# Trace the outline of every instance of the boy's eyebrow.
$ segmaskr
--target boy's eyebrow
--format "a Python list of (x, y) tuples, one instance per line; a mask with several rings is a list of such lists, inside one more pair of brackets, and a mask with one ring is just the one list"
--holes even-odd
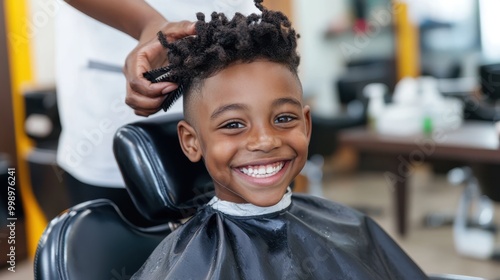
[(290, 104), (302, 108), (302, 105), (299, 100), (295, 99), (296, 98), (285, 97), (284, 98), (280, 98), (273, 101), (272, 105), (273, 107), (277, 107), (286, 104)]
[(219, 107), (212, 113), (210, 118), (212, 119), (212, 120), (217, 118), (218, 116), (227, 111), (234, 110), (247, 110), (248, 108), (248, 106), (244, 104), (234, 103), (235, 104), (230, 104)]

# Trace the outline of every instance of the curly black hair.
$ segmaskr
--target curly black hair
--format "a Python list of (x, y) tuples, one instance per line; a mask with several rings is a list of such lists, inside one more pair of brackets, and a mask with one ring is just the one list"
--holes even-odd
[(248, 63), (259, 59), (263, 59), (281, 64), (287, 67), (292, 73), (297, 74), (300, 58), (296, 50), (298, 37), (289, 20), (282, 12), (269, 10), (262, 5), (263, 0), (255, 0), (255, 5), (263, 13), (259, 15), (254, 13), (247, 16), (238, 13), (230, 20), (222, 13), (212, 12), (210, 21), (206, 22), (204, 13), (197, 13), (196, 31), (197, 35), (188, 37), (169, 43), (162, 32), (158, 33), (161, 44), (167, 48), (169, 66), (147, 72), (143, 75), (152, 82), (170, 81), (179, 84), (179, 88), (174, 92), (169, 94), (162, 106), (165, 111), (183, 94), (187, 94), (204, 80), (216, 74), (230, 65), (239, 62)]

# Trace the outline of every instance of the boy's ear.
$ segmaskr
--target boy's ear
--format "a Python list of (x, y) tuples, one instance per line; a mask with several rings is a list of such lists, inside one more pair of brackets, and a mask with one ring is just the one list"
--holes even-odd
[(178, 135), (180, 144), (183, 151), (190, 161), (194, 162), (198, 162), (202, 156), (201, 149), (195, 129), (189, 124), (185, 121), (181, 120), (177, 126)]
[(310, 139), (312, 131), (312, 120), (310, 108), (308, 105), (305, 105), (303, 109), (305, 123), (306, 129), (306, 134), (309, 141), (310, 141)]

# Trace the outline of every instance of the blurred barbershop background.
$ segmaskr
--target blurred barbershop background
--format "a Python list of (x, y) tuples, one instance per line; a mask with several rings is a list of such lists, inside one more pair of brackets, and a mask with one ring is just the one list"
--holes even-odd
[[(265, 0), (264, 4), (273, 9), (281, 10), (288, 15), (301, 35), (299, 48), (302, 58), (300, 72), (305, 98), (312, 108), (313, 131), (309, 152), (309, 160), (295, 186), (295, 191), (311, 193), (349, 205), (373, 217), (427, 273), (446, 273), (500, 279), (499, 224), (500, 220), (500, 37), (496, 30), (500, 24), (500, 0)], [(56, 150), (60, 128), (56, 98), (54, 59), (54, 17), (65, 3), (61, 0), (3, 0), (0, 9), (0, 173), (2, 189), (0, 196), (0, 279), (33, 279), (33, 260), (38, 240), (48, 222), (69, 207), (68, 195), (62, 184), (62, 170), (56, 165)], [(8, 209), (7, 186), (9, 168), (15, 168), (16, 183), (15, 212), (16, 218), (16, 274), (7, 271), (10, 230), (7, 226)]]

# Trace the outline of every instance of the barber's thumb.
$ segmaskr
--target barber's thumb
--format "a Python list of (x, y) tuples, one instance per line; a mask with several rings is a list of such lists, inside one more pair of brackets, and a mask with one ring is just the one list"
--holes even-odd
[(175, 84), (171, 84), (167, 86), (160, 92), (164, 95), (168, 94), (176, 89), (177, 89), (178, 86)]
[(196, 27), (196, 23), (195, 22), (191, 22), (187, 27), (186, 29), (189, 34), (195, 34), (196, 30), (195, 25)]

